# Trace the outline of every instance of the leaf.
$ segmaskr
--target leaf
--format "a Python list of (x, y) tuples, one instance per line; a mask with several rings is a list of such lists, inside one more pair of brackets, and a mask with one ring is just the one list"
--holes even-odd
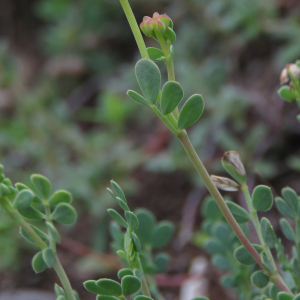
[(279, 222), (280, 224), (281, 229), (286, 238), (292, 241), (295, 241), (296, 237), (295, 233), (289, 222), (286, 220), (287, 219), (281, 218)]
[(129, 207), (128, 206), (121, 198), (117, 197), (115, 199), (119, 206), (125, 211), (129, 211)]
[(220, 280), (222, 286), (226, 288), (234, 288), (235, 286), (235, 282), (234, 277), (233, 275), (229, 275), (225, 274), (227, 275), (223, 275)]
[(127, 260), (127, 255), (124, 251), (120, 250), (118, 251), (117, 252), (118, 256), (122, 259)]
[(56, 296), (61, 296), (66, 297), (66, 295), (62, 287), (61, 287), (57, 284), (55, 283), (54, 289)]
[(254, 208), (258, 211), (267, 211), (272, 207), (273, 201), (273, 196), (270, 188), (264, 185), (257, 185), (253, 191), (252, 196), (252, 203)]
[(149, 103), (154, 104), (156, 103), (158, 95), (160, 90), (161, 82), (161, 77), (159, 69), (156, 64), (149, 59), (142, 59), (137, 62), (135, 69), (135, 72), (137, 80), (142, 91), (145, 97), (148, 101)]
[(212, 257), (212, 264), (216, 267), (222, 270), (231, 270), (231, 265), (229, 260), (225, 256), (220, 254), (217, 254)]
[(76, 222), (77, 216), (76, 210), (70, 204), (64, 203), (59, 203), (61, 204), (57, 205), (53, 213), (52, 214), (52, 219), (61, 224), (68, 225), (74, 224)]
[(209, 298), (203, 296), (199, 296), (201, 297), (197, 297), (190, 300), (209, 300)]
[(139, 226), (139, 224), (138, 220), (136, 216), (133, 212), (129, 211), (126, 211), (125, 213), (125, 217), (129, 226), (132, 230), (136, 230)]
[(226, 201), (226, 203), (229, 209), (234, 217), (238, 223), (242, 224), (248, 222), (250, 218), (250, 216), (247, 211), (235, 203), (234, 203), (230, 201)]
[(48, 199), (51, 193), (52, 187), (50, 181), (45, 177), (41, 175), (37, 174), (33, 174), (30, 178), (37, 191), (38, 195), (42, 197), (44, 199)]
[(134, 300), (152, 300), (154, 299), (143, 295), (140, 295), (136, 297), (135, 296)]
[(134, 232), (131, 232), (131, 235), (133, 242), (135, 250), (135, 251), (140, 252), (141, 250), (141, 246), (140, 242), (138, 238)]
[(154, 262), (156, 266), (156, 273), (162, 273), (166, 272), (167, 269), (171, 258), (169, 254), (165, 253), (159, 253), (154, 256)]
[(49, 222), (46, 222), (46, 225), (52, 236), (54, 240), (58, 243), (60, 243), (61, 242), (61, 238), (59, 233), (53, 224)]
[(179, 116), (178, 123), (178, 129), (184, 129), (190, 126), (196, 122), (199, 119), (203, 112), (204, 108), (204, 101), (201, 95), (198, 94), (194, 94), (188, 99), (182, 108)]
[(220, 220), (224, 218), (222, 213), (213, 197), (209, 196), (207, 197), (206, 197), (202, 206), (202, 215), (206, 218), (213, 220)]
[(101, 279), (97, 281), (96, 280), (96, 284), (99, 289), (100, 289), (100, 293), (98, 294), (113, 296), (120, 296), (122, 293), (122, 289), (121, 285), (117, 282), (113, 280), (109, 279)]
[(297, 92), (292, 90), (291, 87), (287, 86), (282, 86), (278, 91), (279, 96), (284, 100), (288, 102), (292, 102), (294, 100), (298, 97), (298, 93)]
[(263, 288), (267, 286), (269, 282), (269, 277), (261, 270), (254, 272), (251, 277), (251, 280), (252, 284), (259, 288)]
[(152, 241), (151, 243), (153, 248), (160, 248), (165, 246), (169, 243), (173, 236), (174, 232), (174, 224), (168, 221), (162, 221), (158, 223), (157, 224), (154, 228), (152, 237)]
[(113, 188), (119, 197), (126, 203), (127, 203), (127, 201), (125, 195), (123, 191), (117, 183), (112, 180), (110, 182)]
[(22, 183), (15, 183), (16, 190), (17, 189), (20, 193), (20, 191), (28, 189), (26, 190), (30, 190), (30, 188), (24, 184)]
[(166, 39), (172, 43), (174, 43), (176, 40), (176, 34), (169, 26), (166, 30), (165, 35)]
[(267, 218), (263, 217), (260, 222), (261, 226), (262, 235), (265, 242), (268, 247), (271, 248), (275, 247), (276, 240), (276, 236), (272, 226), (270, 222)]
[(100, 295), (99, 294), (96, 298), (96, 300), (118, 300), (120, 299), (114, 296)]
[(277, 295), (277, 300), (292, 300), (294, 296), (286, 292), (279, 292)]
[(122, 279), (124, 276), (129, 275), (133, 276), (134, 275), (132, 270), (129, 268), (124, 268), (120, 270), (119, 270), (117, 275), (119, 279)]
[(31, 204), (34, 198), (34, 194), (29, 190), (21, 190), (17, 195), (14, 201), (14, 207), (18, 210), (24, 210), (28, 208)]
[[(44, 241), (46, 241), (48, 238), (47, 234), (42, 231), (38, 228), (32, 225), (29, 226), (38, 234), (38, 236)], [(20, 233), (24, 239), (25, 239), (29, 242), (31, 243), (35, 243), (35, 242), (27, 232), (21, 227), (20, 228)]]
[(124, 218), (117, 212), (113, 209), (108, 209), (107, 211), (112, 218), (120, 225), (125, 228), (129, 227), (128, 226), (128, 225)]
[(125, 296), (131, 295), (137, 292), (138, 292), (141, 287), (141, 283), (139, 279), (133, 276), (131, 276), (127, 275), (122, 278), (121, 282), (123, 294)]
[(19, 209), (20, 214), (25, 218), (32, 220), (40, 220), (44, 218), (44, 214), (43, 214), (39, 211), (36, 209), (32, 207), (28, 207), (21, 210)]
[(42, 256), (44, 261), (47, 265), (49, 267), (53, 267), (55, 263), (55, 257), (53, 252), (51, 248), (47, 248), (42, 250)]
[(127, 93), (128, 96), (133, 100), (138, 103), (142, 105), (149, 106), (149, 104), (145, 98), (136, 92), (132, 90), (128, 90)]
[(297, 211), (298, 209), (298, 204), (299, 200), (297, 195), (295, 191), (292, 189), (288, 187), (282, 189), (282, 195), (287, 204), (293, 209), (291, 210)]
[(135, 211), (135, 215), (137, 216), (139, 223), (139, 227), (135, 231), (142, 245), (146, 245), (150, 243), (151, 241), (152, 235), (153, 229), (154, 231), (154, 226), (156, 222), (155, 215), (154, 217), (153, 213), (146, 209), (140, 208), (136, 210)]
[(164, 61), (165, 58), (164, 53), (162, 50), (152, 47), (148, 47), (147, 50), (149, 56), (151, 60), (158, 62)]
[(65, 297), (61, 295), (59, 296), (58, 296), (56, 300), (67, 300), (66, 297)]
[(285, 217), (292, 219), (296, 216), (296, 212), (292, 210), (290, 206), (281, 198), (280, 197), (276, 197), (275, 199), (275, 203), (277, 208), (281, 215), (283, 215)]
[(96, 281), (94, 280), (88, 280), (83, 283), (83, 284), (86, 290), (87, 290), (92, 293), (97, 294), (101, 294), (101, 293), (103, 290), (96, 285)]
[(182, 88), (178, 82), (173, 81), (169, 81), (164, 84), (161, 97), (161, 110), (164, 115), (170, 114), (178, 105), (182, 99), (184, 93)]
[(280, 291), (278, 287), (274, 284), (271, 284), (270, 291), (270, 296), (272, 300), (276, 300), (277, 299), (277, 295)]
[[(234, 252), (234, 256), (239, 263), (246, 265), (251, 265), (256, 264), (256, 262), (252, 256), (248, 251), (243, 245), (242, 245), (237, 248), (236, 248)], [(261, 246), (260, 245), (252, 244), (256, 251), (260, 253), (262, 250)]]
[(224, 253), (229, 249), (226, 249), (225, 245), (219, 239), (215, 237), (211, 237), (207, 239), (204, 244), (204, 249), (205, 247), (206, 251), (210, 253), (211, 254)]
[(68, 191), (62, 190), (58, 190), (50, 197), (49, 202), (50, 205), (55, 206), (61, 203), (71, 203), (72, 201), (72, 195)]
[(42, 251), (41, 251), (37, 253), (36, 253), (31, 262), (33, 270), (37, 273), (43, 272), (47, 267), (47, 265), (43, 259), (42, 255)]
[(140, 281), (141, 283), (142, 281), (142, 275), (140, 271), (141, 270), (135, 269), (134, 269), (133, 273), (134, 271), (134, 276), (138, 278)]

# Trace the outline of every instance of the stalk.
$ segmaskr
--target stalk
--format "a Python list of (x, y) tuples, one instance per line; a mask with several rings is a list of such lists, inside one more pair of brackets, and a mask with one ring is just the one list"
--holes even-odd
[[(300, 266), (300, 235), (299, 237), (300, 233), (300, 219), (298, 216), (296, 219), (296, 243), (295, 241), (296, 245), (297, 255), (298, 263)], [(298, 275), (298, 292), (300, 289), (300, 278)], [(299, 269), (298, 273), (300, 271)]]
[(121, 5), (123, 9), (132, 31), (136, 41), (138, 47), (141, 54), (142, 58), (146, 58), (149, 59), (149, 57), (146, 46), (143, 39), (141, 32), (137, 23), (134, 15), (131, 8), (129, 3), (128, 0), (120, 0)]

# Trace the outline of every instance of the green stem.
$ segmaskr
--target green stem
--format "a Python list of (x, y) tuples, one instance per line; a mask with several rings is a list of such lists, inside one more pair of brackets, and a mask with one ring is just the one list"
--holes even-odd
[[(46, 216), (46, 221), (51, 223), (52, 225), (53, 221), (52, 223), (51, 213), (51, 209), (49, 204), (47, 200), (44, 200), (44, 204)], [(48, 232), (50, 247), (56, 256), (56, 243), (49, 229), (48, 228)]]
[(137, 252), (138, 258), (138, 266), (137, 266), (140, 272), (141, 272), (142, 278), (142, 285), (141, 290), (142, 288), (142, 293), (146, 296), (151, 298), (151, 296), (148, 286), (144, 272), (142, 266), (139, 255)]
[[(46, 248), (48, 248), (48, 246), (37, 234), (28, 223), (27, 223), (16, 209), (12, 207), (11, 203), (6, 198), (2, 197), (1, 199), (0, 197), (0, 203), (5, 212), (13, 219), (14, 219), (16, 223), (24, 229), (30, 236), (39, 247), (42, 250)], [(67, 295), (69, 300), (76, 300), (75, 296), (73, 293), (71, 285), (67, 276), (55, 252), (55, 262), (54, 266), (53, 266), (58, 276)]]
[[(218, 205), (224, 216), (227, 220), (233, 230), (241, 242), (253, 257), (255, 260), (266, 273), (268, 273), (267, 269), (262, 264), (260, 256), (249, 241), (234, 218), (232, 214), (228, 208), (222, 196), (214, 184), (202, 162), (198, 156), (189, 139), (184, 129), (178, 136), (179, 139), (186, 151), (191, 161), (210, 193), (213, 197)], [(285, 291), (291, 294), (293, 293), (290, 290), (286, 285), (278, 273), (273, 278), (273, 279), (280, 290)]]
[(121, 5), (123, 9), (132, 31), (136, 41), (138, 47), (141, 54), (142, 58), (146, 58), (149, 59), (149, 57), (145, 43), (142, 36), (141, 32), (137, 23), (134, 15), (131, 8), (129, 3), (128, 0), (120, 0)]

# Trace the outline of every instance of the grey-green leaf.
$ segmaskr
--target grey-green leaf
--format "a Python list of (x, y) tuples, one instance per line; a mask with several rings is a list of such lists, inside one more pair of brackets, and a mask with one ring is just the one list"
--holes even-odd
[(260, 222), (261, 226), (262, 234), (264, 240), (266, 244), (269, 248), (273, 248), (275, 246), (276, 240), (276, 236), (272, 226), (270, 222), (267, 218), (263, 217)]
[(17, 195), (14, 201), (14, 207), (19, 210), (23, 210), (29, 207), (31, 204), (34, 198), (34, 194), (29, 190), (21, 190)]
[(69, 204), (65, 203), (59, 203), (61, 204), (57, 205), (53, 213), (52, 214), (52, 219), (61, 224), (68, 225), (74, 224), (76, 222), (77, 216), (76, 209), (75, 211), (74, 207)]
[(123, 277), (121, 282), (123, 294), (125, 296), (131, 295), (137, 292), (141, 288), (141, 284), (140, 280), (136, 277), (128, 275)]
[(124, 276), (129, 275), (133, 276), (134, 275), (132, 270), (129, 268), (124, 268), (120, 270), (119, 270), (117, 275), (119, 279), (122, 279)]
[(125, 214), (126, 219), (129, 226), (132, 230), (136, 230), (139, 226), (139, 223), (137, 217), (134, 213), (130, 211), (126, 211)]
[(176, 34), (169, 26), (166, 30), (165, 35), (166, 39), (170, 41), (172, 43), (174, 43), (176, 40)]
[[(248, 265), (252, 265), (256, 263), (256, 262), (252, 256), (244, 246), (242, 245), (235, 249), (234, 256), (238, 262), (239, 261), (241, 264)], [(260, 245), (253, 244), (253, 246), (259, 253), (263, 250), (262, 249)]]
[(273, 201), (273, 197), (272, 192), (270, 188), (264, 185), (257, 185), (253, 191), (252, 195), (252, 199), (253, 207), (258, 211), (267, 211), (272, 207)]
[(124, 193), (120, 186), (114, 181), (112, 179), (110, 182), (113, 188), (119, 197), (126, 203), (127, 203), (127, 201)]
[(135, 250), (135, 251), (140, 252), (141, 250), (141, 244), (138, 238), (134, 232), (132, 232), (131, 235), (133, 242)]
[(171, 258), (169, 254), (165, 253), (157, 253), (154, 258), (154, 262), (156, 266), (156, 273), (162, 273), (166, 272), (168, 266)]
[(281, 214), (282, 215), (285, 217), (292, 219), (295, 217), (297, 212), (293, 211), (289, 205), (281, 198), (280, 197), (276, 197), (275, 199), (275, 203), (278, 210)]
[(292, 295), (286, 292), (279, 292), (277, 295), (277, 300), (293, 300), (294, 296), (295, 295)]
[[(32, 225), (29, 226), (38, 234), (38, 236), (44, 241), (46, 241), (48, 238), (47, 234), (46, 234), (38, 228)], [(21, 227), (20, 228), (20, 233), (27, 241), (31, 243), (35, 243), (35, 242), (27, 232)]]
[(164, 54), (165, 53), (161, 50), (153, 47), (149, 47), (148, 46), (147, 51), (151, 60), (158, 62), (160, 62), (164, 60), (165, 59)]
[(281, 229), (286, 238), (292, 241), (295, 241), (296, 236), (294, 231), (290, 224), (286, 219), (282, 218), (281, 218), (279, 222), (280, 224)]
[(292, 189), (288, 187), (282, 189), (282, 195), (287, 204), (295, 211), (297, 211), (298, 210), (298, 206), (299, 200), (297, 195), (295, 191)]
[(170, 114), (178, 105), (182, 99), (183, 97), (183, 90), (179, 83), (174, 81), (169, 81), (164, 84), (161, 97), (161, 110), (164, 115)]
[(138, 103), (142, 105), (149, 106), (149, 104), (145, 98), (136, 92), (132, 90), (128, 90), (127, 93), (128, 96), (133, 100)]
[(219, 254), (217, 254), (212, 257), (212, 264), (216, 267), (222, 270), (230, 270), (231, 268), (231, 264), (227, 257), (223, 255)]
[(264, 288), (269, 282), (269, 277), (261, 270), (254, 272), (251, 277), (251, 280), (252, 284), (259, 288)]
[(288, 102), (292, 102), (294, 100), (298, 97), (298, 93), (295, 91), (290, 88), (292, 87), (286, 86), (282, 86), (278, 91), (279, 96), (284, 100)]
[(99, 289), (100, 289), (100, 293), (98, 294), (113, 296), (120, 296), (122, 293), (122, 289), (121, 285), (117, 282), (113, 280), (109, 279), (101, 279), (97, 281), (96, 280), (96, 284)]
[(107, 211), (112, 218), (120, 225), (125, 228), (129, 227), (128, 226), (128, 225), (124, 218), (117, 212), (113, 209), (108, 209)]
[(118, 300), (120, 299), (114, 296), (101, 295), (97, 295), (96, 300)]
[(96, 281), (94, 280), (88, 280), (83, 283), (83, 284), (86, 290), (87, 290), (92, 293), (97, 294), (101, 294), (101, 293), (103, 290), (96, 285)]
[(238, 223), (242, 224), (248, 222), (250, 218), (250, 216), (247, 211), (235, 203), (234, 203), (230, 201), (226, 201), (226, 203), (229, 209), (234, 217)]
[(158, 223), (157, 224), (154, 228), (152, 237), (152, 241), (151, 243), (153, 248), (160, 248), (166, 246), (169, 242), (173, 236), (174, 230), (174, 224), (168, 221), (162, 221)]
[(42, 250), (42, 256), (44, 261), (47, 265), (49, 267), (53, 267), (55, 263), (55, 257), (53, 252), (51, 248), (47, 248)]
[(61, 203), (71, 203), (72, 201), (72, 196), (68, 191), (62, 190), (58, 190), (50, 197), (49, 202), (50, 205), (55, 206)]
[(48, 199), (49, 195), (50, 197), (52, 187), (50, 181), (45, 177), (41, 175), (37, 174), (33, 174), (30, 178), (32, 183), (33, 183), (39, 196), (40, 196), (44, 199)]
[(50, 232), (50, 233), (55, 241), (58, 243), (62, 242), (61, 241), (61, 238), (59, 233), (58, 231), (52, 223), (48, 222), (46, 222), (46, 225), (48, 229)]
[(37, 273), (43, 272), (47, 267), (47, 265), (43, 259), (42, 255), (42, 251), (41, 251), (37, 253), (36, 253), (31, 262), (33, 270)]
[(125, 211), (129, 211), (129, 207), (128, 206), (121, 198), (117, 197), (115, 197), (115, 199), (119, 206)]
[(154, 299), (143, 295), (140, 295), (136, 297), (135, 296), (134, 300), (152, 300)]
[(158, 95), (160, 90), (161, 82), (161, 76), (160, 71), (156, 64), (152, 61), (149, 59), (142, 59), (137, 62), (135, 69), (135, 72), (137, 80), (142, 91), (145, 97), (148, 101), (149, 103), (154, 104), (156, 103)]
[(196, 122), (199, 119), (203, 112), (204, 108), (204, 101), (202, 96), (198, 94), (195, 94), (190, 97), (186, 102), (182, 108), (179, 116), (178, 123), (178, 129), (184, 129), (190, 126)]

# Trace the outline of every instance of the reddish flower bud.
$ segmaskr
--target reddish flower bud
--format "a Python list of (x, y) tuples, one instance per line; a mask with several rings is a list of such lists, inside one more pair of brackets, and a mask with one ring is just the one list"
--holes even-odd
[(153, 19), (156, 20), (158, 19), (160, 15), (158, 14), (160, 13), (156, 12), (153, 14)]
[(140, 25), (140, 27), (142, 31), (146, 36), (151, 37), (153, 36), (153, 21), (151, 18), (148, 20), (143, 21)]
[(167, 29), (170, 25), (170, 20), (169, 16), (165, 15), (167, 14), (163, 14), (159, 16), (159, 19), (165, 26)]
[(166, 30), (166, 28), (164, 24), (160, 20), (156, 20), (155, 23), (156, 28), (155, 28), (160, 34), (164, 35)]

